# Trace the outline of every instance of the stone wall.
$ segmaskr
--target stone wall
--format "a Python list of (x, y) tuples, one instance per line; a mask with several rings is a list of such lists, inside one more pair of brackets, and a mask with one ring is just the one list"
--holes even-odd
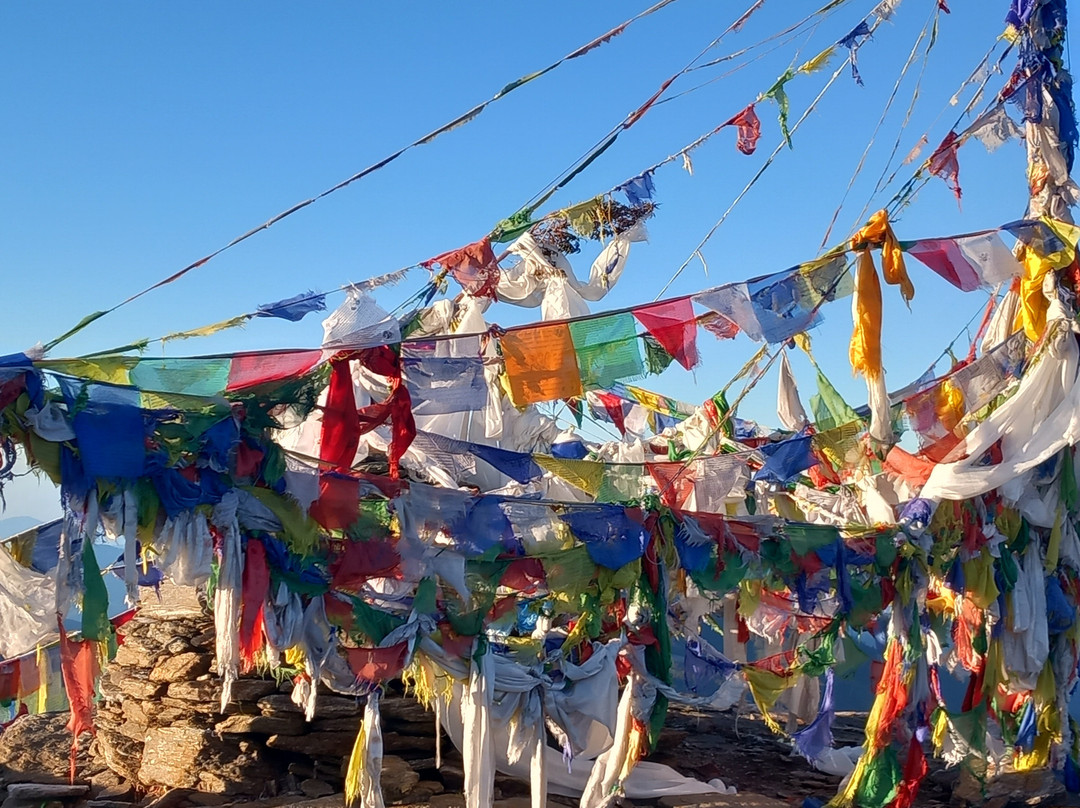
[[(121, 628), (122, 645), (103, 676), (91, 757), (143, 793), (170, 788), (192, 789), (201, 793), (256, 798), (294, 792), (314, 797), (341, 791), (346, 764), (361, 723), (363, 700), (321, 692), (315, 720), (308, 722), (290, 698), (291, 680), (246, 675), (234, 684), (233, 699), (223, 715), (220, 711), (220, 678), (215, 674), (213, 619), (192, 610), (175, 610), (137, 616)], [(411, 699), (389, 693), (381, 702), (385, 752), (383, 784), (388, 803), (406, 796), (424, 798), (445, 789), (442, 779), (434, 780), (434, 717)], [(421, 774), (433, 776), (421, 784)]]

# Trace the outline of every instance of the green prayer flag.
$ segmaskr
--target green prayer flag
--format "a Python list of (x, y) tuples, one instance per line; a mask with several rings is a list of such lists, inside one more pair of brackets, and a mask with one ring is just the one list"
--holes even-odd
[(790, 68), (777, 79), (773, 86), (762, 94), (762, 99), (772, 99), (777, 103), (778, 109), (779, 124), (787, 145), (792, 148), (791, 134), (788, 126), (789, 102), (785, 89), (785, 84), (794, 77), (795, 71)]
[(811, 408), (814, 414), (815, 424), (818, 432), (823, 432), (859, 420), (858, 416), (842, 397), (819, 368), (817, 372), (818, 393), (811, 396), (810, 401)]
[[(82, 634), (84, 639), (99, 641), (107, 639), (112, 633), (112, 627), (108, 615), (108, 594), (96, 556), (92, 540), (85, 540), (82, 549), (84, 584), (85, 588), (82, 607)], [(134, 559), (125, 562), (134, 564)]]
[(570, 322), (569, 329), (576, 353), (583, 389), (608, 388), (616, 382), (638, 378), (644, 375), (644, 364), (636, 331), (635, 319), (631, 313), (626, 312), (607, 316)]

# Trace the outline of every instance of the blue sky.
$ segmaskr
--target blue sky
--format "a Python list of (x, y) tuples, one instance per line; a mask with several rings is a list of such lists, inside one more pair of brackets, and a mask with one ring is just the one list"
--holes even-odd
[[(647, 7), (649, 2), (399, 3), (36, 4), (0, 4), (0, 94), (6, 114), (0, 137), (0, 255), (5, 301), (0, 353), (22, 350), (61, 334), (86, 314), (113, 304), (455, 117), (521, 75), (537, 70)], [(247, 241), (181, 280), (109, 315), (56, 350), (54, 356), (75, 355), (208, 324), (310, 289), (323, 291), (409, 265), (477, 239), (532, 197), (720, 34), (751, 1), (678, 0), (602, 47), (511, 93), (474, 120)], [(772, 166), (703, 250), (709, 275), (694, 261), (668, 293), (681, 294), (786, 268), (813, 257), (901, 70), (937, 0), (906, 0), (858, 54), (863, 88), (843, 74)], [(544, 209), (558, 208), (610, 189), (740, 111), (784, 71), (844, 36), (876, 5), (872, 0), (849, 0), (820, 23), (783, 47), (751, 50), (751, 64), (710, 84), (746, 59), (690, 72), (672, 85), (671, 94), (703, 87), (655, 108)], [(740, 155), (728, 129), (693, 154), (693, 177), (676, 161), (655, 175), (659, 212), (650, 225), (651, 243), (635, 247), (622, 282), (596, 310), (650, 302), (780, 141), (775, 104), (761, 102), (763, 137), (755, 156)], [(898, 162), (926, 132), (933, 149), (960, 112), (947, 102), (1001, 33), (1006, 4), (953, 0), (928, 59), (911, 123), (899, 129), (923, 61), (915, 61), (841, 213), (831, 241), (846, 237), (899, 135)], [(992, 227), (1022, 216), (1026, 200), (1023, 148), (1012, 142), (990, 156), (974, 140), (960, 152), (963, 209), (939, 179), (928, 185), (895, 225), (900, 239), (950, 235)], [(916, 296), (908, 312), (894, 288), (886, 287), (885, 360), (890, 386), (896, 389), (921, 374), (987, 298), (984, 293), (961, 294), (912, 259)], [(703, 365), (691, 374), (676, 368), (644, 384), (685, 400), (700, 401), (722, 386), (757, 347), (744, 337), (721, 344), (702, 332)], [(297, 325), (265, 320), (214, 337), (169, 345), (172, 356), (318, 344), (322, 330), (315, 314)], [(865, 401), (865, 389), (848, 369), (849, 301), (825, 308), (825, 323), (812, 333), (821, 366), (853, 404)], [(756, 43), (814, 11), (824, 0), (767, 0), (746, 26), (703, 57), (712, 60)], [(49, 515), (55, 508), (52, 488), (21, 482), (8, 490), (6, 515)], [(747, 399), (741, 415), (774, 422), (775, 378), (770, 376)], [(788, 84), (795, 121), (832, 74), (831, 69)], [(539, 311), (496, 306), (487, 319), (506, 325), (538, 320)], [(416, 271), (412, 281), (379, 292), (380, 302), (392, 309), (425, 277)], [(813, 390), (807, 364), (792, 360), (806, 399)], [(571, 260), (583, 275), (596, 252), (589, 247)]]

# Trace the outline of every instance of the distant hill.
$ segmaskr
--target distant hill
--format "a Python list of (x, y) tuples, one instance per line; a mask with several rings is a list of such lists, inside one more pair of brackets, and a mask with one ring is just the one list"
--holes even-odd
[(0, 538), (6, 538), (14, 535), (34, 527), (41, 523), (41, 520), (27, 516), (13, 516), (15, 517), (0, 518)]

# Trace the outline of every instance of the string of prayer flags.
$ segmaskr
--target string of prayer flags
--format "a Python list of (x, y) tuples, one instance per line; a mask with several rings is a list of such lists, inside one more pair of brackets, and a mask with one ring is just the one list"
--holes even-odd
[(792, 269), (746, 282), (720, 286), (693, 296), (693, 301), (712, 310), (733, 323), (751, 339), (771, 343), (782, 342), (822, 322), (819, 311), (823, 302), (837, 299), (851, 293), (852, 289), (848, 276), (845, 257), (841, 255), (827, 260), (801, 265)]

